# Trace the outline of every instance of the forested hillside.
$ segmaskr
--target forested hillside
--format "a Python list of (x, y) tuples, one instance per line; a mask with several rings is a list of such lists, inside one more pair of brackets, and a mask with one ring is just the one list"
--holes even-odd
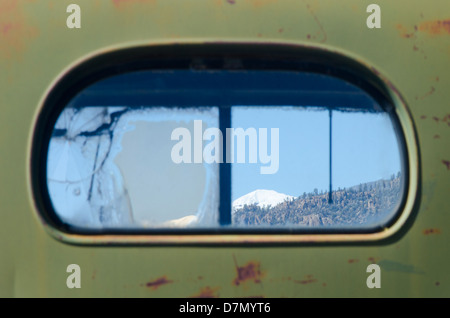
[(361, 184), (347, 189), (340, 189), (332, 192), (332, 203), (328, 203), (328, 192), (320, 193), (315, 189), (310, 193), (305, 193), (291, 201), (287, 200), (275, 206), (260, 207), (255, 204), (251, 205), (246, 205), (239, 209), (233, 211), (233, 224), (238, 225), (278, 225), (287, 226), (291, 225), (312, 227), (336, 225), (371, 224), (384, 219), (386, 215), (390, 214), (399, 202), (400, 198), (401, 178), (400, 173), (396, 176), (392, 176), (390, 180), (381, 180), (373, 182)]

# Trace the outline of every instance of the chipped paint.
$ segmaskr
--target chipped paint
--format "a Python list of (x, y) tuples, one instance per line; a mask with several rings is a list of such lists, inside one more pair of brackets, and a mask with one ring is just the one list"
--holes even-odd
[(318, 280), (311, 275), (310, 274), (305, 276), (305, 279), (301, 280), (293, 280), (294, 283), (300, 284), (304, 285), (318, 282)]
[(423, 233), (424, 235), (439, 234), (441, 233), (441, 230), (437, 228), (431, 228), (423, 230)]
[(349, 259), (348, 262), (350, 264), (356, 263), (360, 261), (357, 259)]
[[(434, 121), (437, 124), (442, 123), (440, 122), (445, 123), (449, 126), (450, 126), (450, 114), (446, 114), (448, 115), (445, 115), (441, 118), (437, 116), (430, 116), (430, 119)], [(429, 117), (425, 115), (421, 115), (420, 118), (422, 119), (426, 119)]]
[(448, 160), (442, 160), (442, 163), (446, 166), (447, 170), (450, 170), (450, 161)]
[(450, 34), (450, 18), (445, 20), (440, 20), (426, 21), (414, 26), (412, 29), (406, 27), (401, 24), (398, 24), (395, 26), (399, 33), (401, 37), (406, 39), (413, 38), (417, 37), (417, 33), (420, 32), (433, 36)]
[(5, 23), (2, 25), (0, 25), (0, 30), (2, 34), (2, 35), (6, 36), (12, 28), (13, 24), (11, 23)]
[(35, 26), (30, 24), (31, 17), (27, 16), (24, 10), (24, 6), (25, 2), (16, 0), (9, 1), (0, 1), (0, 61), (12, 59), (19, 60), (30, 44), (39, 34), (39, 29)]
[[(436, 90), (435, 86), (430, 86), (430, 88), (424, 95), (420, 96), (415, 96), (415, 99), (418, 100), (422, 100), (427, 97), (433, 94)], [(438, 83), (439, 81), (439, 76), (436, 76), (431, 79), (431, 82)], [(437, 84), (432, 84), (435, 85)]]
[(424, 95), (420, 96), (415, 96), (415, 99), (418, 100), (422, 100), (431, 95), (435, 92), (435, 88), (436, 87), (432, 86), (431, 87)]
[(399, 33), (402, 38), (408, 39), (412, 39), (414, 42), (412, 47), (413, 51), (420, 53), (424, 59), (427, 59), (427, 55), (424, 50), (421, 46), (423, 46), (423, 37), (418, 36), (419, 34), (423, 34), (434, 37), (441, 35), (450, 35), (450, 19), (446, 19), (444, 20), (438, 20), (426, 21), (412, 27), (406, 27), (400, 24), (398, 24), (395, 26)]
[(212, 288), (208, 286), (206, 286), (201, 289), (199, 293), (189, 297), (192, 298), (217, 298), (219, 297), (219, 293), (218, 292), (220, 289), (220, 287), (216, 287)]
[(450, 114), (448, 114), (444, 116), (441, 120), (442, 122), (447, 123), (448, 126), (450, 126)]
[(436, 35), (450, 35), (450, 19), (445, 19), (447, 20), (441, 20), (427, 21), (422, 23), (418, 26), (418, 30), (427, 34), (435, 36)]
[(396, 28), (399, 32), (400, 36), (403, 38), (410, 38), (414, 36), (415, 34), (415, 32), (410, 32), (407, 28), (400, 24), (398, 24), (397, 23)]
[[(306, 7), (308, 11), (313, 18), (315, 22), (319, 28), (319, 31), (315, 34), (320, 35), (321, 35), (322, 39), (318, 42), (323, 43), (327, 41), (327, 34), (321, 22), (318, 18), (314, 11), (309, 4), (306, 4)], [(311, 37), (316, 40), (317, 36), (316, 36)], [(310, 39), (310, 37), (307, 38)]]
[(236, 278), (233, 281), (233, 285), (238, 286), (243, 283), (247, 281), (252, 281), (255, 283), (261, 283), (261, 279), (264, 277), (264, 273), (261, 271), (260, 267), (260, 263), (255, 261), (250, 261), (243, 266), (239, 266), (236, 259), (235, 255), (233, 255), (235, 266), (235, 267), (237, 274)]
[(405, 39), (410, 39), (414, 41), (413, 43), (412, 50), (421, 54), (424, 59), (427, 59), (427, 56), (425, 52), (419, 45), (419, 42), (421, 46), (423, 43), (422, 41), (418, 41), (417, 32), (418, 32), (418, 28), (415, 24), (411, 30), (411, 28), (407, 28), (400, 24), (398, 24), (395, 26), (400, 36), (401, 37)]
[(166, 276), (163, 276), (153, 281), (151, 281), (145, 284), (145, 286), (153, 290), (155, 290), (159, 288), (160, 286), (165, 285), (171, 283), (173, 283), (173, 280), (168, 280)]
[(310, 279), (306, 280), (302, 280), (298, 281), (299, 280), (292, 280), (296, 283), (301, 284), (308, 284), (317, 282), (317, 279)]

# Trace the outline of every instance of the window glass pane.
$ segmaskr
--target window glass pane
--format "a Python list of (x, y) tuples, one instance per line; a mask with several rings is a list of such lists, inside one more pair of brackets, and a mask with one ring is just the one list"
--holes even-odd
[(374, 98), (356, 86), (335, 77), (307, 72), (254, 70), (238, 71), (182, 69), (130, 72), (101, 80), (78, 92), (62, 110), (54, 123), (46, 154), (46, 184), (54, 217), (77, 230), (147, 230), (188, 229), (226, 232), (267, 229), (283, 231), (310, 229), (365, 229), (387, 224), (395, 216), (403, 197), (404, 182), (401, 146), (402, 139), (397, 133), (392, 114), (386, 112)]
[[(341, 111), (323, 107), (312, 108), (283, 106), (279, 107), (241, 107), (233, 107), (232, 118), (234, 128), (241, 127), (247, 132), (246, 159), (244, 163), (234, 163), (232, 169), (233, 225), (241, 227), (337, 227), (354, 226), (363, 227), (377, 225), (388, 220), (395, 211), (401, 197), (401, 164), (396, 134), (388, 114), (383, 112), (355, 111)], [(258, 158), (254, 163), (250, 163), (252, 149)], [(330, 181), (330, 165), (331, 164), (332, 178)], [(234, 149), (238, 152), (238, 146), (234, 144)], [(249, 143), (255, 143), (255, 147), (250, 146)], [(330, 140), (332, 152), (330, 157)]]
[(49, 147), (47, 173), (47, 182), (50, 196), (57, 215), (65, 222), (75, 226), (91, 228), (103, 228), (128, 227), (137, 228), (201, 226), (209, 226), (217, 222), (218, 173), (217, 164), (199, 164), (177, 163), (171, 159), (173, 145), (182, 137), (172, 135), (177, 128), (187, 134), (194, 135), (194, 120), (202, 120), (204, 130), (210, 126), (217, 127), (218, 115), (218, 108), (182, 108), (144, 107), (138, 108), (98, 107), (66, 108), (58, 118)]

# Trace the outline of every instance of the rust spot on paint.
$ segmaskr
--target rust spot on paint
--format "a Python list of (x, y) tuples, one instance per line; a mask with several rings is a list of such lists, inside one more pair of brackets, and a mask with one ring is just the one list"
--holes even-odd
[(442, 160), (442, 163), (446, 166), (447, 170), (450, 170), (450, 161), (448, 160)]
[(236, 3), (235, 0), (226, 0), (227, 3), (231, 4), (235, 4)]
[(423, 115), (419, 118), (424, 119), (428, 118), (427, 117), (426, 115)]
[(284, 29), (282, 28), (281, 27), (278, 31), (278, 33), (283, 33)]
[(357, 259), (349, 259), (348, 262), (350, 264), (359, 262), (359, 260)]
[(301, 280), (293, 280), (294, 283), (302, 284), (304, 285), (314, 283), (318, 281), (317, 279), (312, 276), (314, 275), (307, 275), (306, 274), (305, 279)]
[(396, 27), (399, 32), (401, 37), (404, 38), (410, 38), (414, 36), (414, 32), (409, 32), (403, 25), (399, 24), (397, 24)]
[(418, 26), (418, 30), (427, 34), (435, 36), (436, 35), (450, 34), (450, 19), (445, 19), (447, 20), (441, 20), (427, 21), (422, 23)]
[(95, 281), (96, 275), (96, 270), (94, 270), (91, 277), (93, 281), (94, 279)]
[(328, 285), (325, 283), (323, 283), (322, 286), (325, 287)]
[(431, 228), (429, 229), (425, 229), (423, 232), (424, 235), (439, 234), (441, 233), (440, 229), (435, 228)]
[(152, 290), (156, 290), (157, 289), (161, 286), (166, 284), (173, 283), (173, 281), (172, 280), (168, 280), (166, 276), (163, 276), (153, 281), (146, 283), (145, 286), (152, 289)]
[(1, 25), (1, 29), (0, 27), (1, 32), (3, 35), (7, 35), (7, 34), (11, 29), (13, 25), (12, 23), (3, 23), (5, 24)]
[(367, 260), (373, 264), (376, 264), (378, 259), (380, 258), (373, 257), (369, 257)]
[(447, 114), (447, 115), (443, 117), (442, 121), (445, 122), (450, 121), (450, 114)]
[(416, 52), (420, 53), (424, 59), (427, 59), (427, 54), (426, 56), (425, 51), (418, 46), (418, 43), (422, 44), (422, 42), (418, 42), (418, 38), (417, 34), (420, 28), (416, 25), (414, 25), (413, 29), (409, 28), (406, 27), (400, 24), (397, 24), (396, 27), (401, 37), (407, 39), (411, 39), (414, 41), (412, 49)]
[(435, 121), (436, 121), (437, 124), (439, 122), (439, 118), (435, 116), (431, 118)]
[(422, 100), (427, 97), (431, 95), (435, 92), (435, 89), (432, 85), (430, 89), (430, 90), (423, 95), (421, 96), (416, 96), (415, 99), (418, 100)]
[(234, 286), (238, 286), (242, 283), (251, 280), (255, 283), (261, 283), (261, 280), (264, 276), (260, 268), (260, 263), (255, 261), (251, 261), (247, 263), (243, 266), (238, 266), (238, 264), (235, 256), (233, 255), (237, 276), (233, 281)]
[(436, 283), (435, 281), (435, 286), (439, 286), (440, 284), (441, 283), (437, 281)]
[[(309, 4), (306, 4), (307, 9), (319, 28), (319, 30), (317, 33), (319, 36), (320, 34), (322, 35), (322, 39), (319, 41), (322, 43), (326, 42), (327, 38), (327, 34), (321, 22), (318, 18), (314, 11)], [(315, 36), (314, 39), (316, 38)]]
[(439, 139), (440, 137), (440, 135), (439, 134), (435, 134), (433, 138), (435, 139)]
[(27, 48), (31, 40), (37, 37), (39, 33), (38, 29), (30, 24), (33, 19), (34, 18), (27, 15), (24, 8), (28, 1), (9, 0), (11, 1), (0, 1), (0, 59), (20, 59), (21, 55)]
[(218, 290), (220, 290), (220, 287), (210, 288), (212, 287), (207, 286), (203, 288), (202, 288), (198, 294), (189, 297), (194, 298), (217, 298), (219, 297)]
[(307, 39), (311, 39), (311, 35), (309, 34), (307, 34)]
[(294, 283), (303, 284), (303, 285), (313, 283), (318, 282), (318, 281), (313, 275), (309, 274), (308, 275), (307, 274), (303, 280), (293, 280)]
[(203, 276), (198, 276), (198, 280), (203, 280)]
[(401, 37), (406, 38), (410, 38), (415, 37), (417, 32), (425, 33), (432, 36), (450, 34), (450, 18), (445, 20), (440, 20), (426, 21), (418, 25), (414, 25), (414, 30), (412, 31), (401, 24), (397, 24), (396, 27), (399, 32)]

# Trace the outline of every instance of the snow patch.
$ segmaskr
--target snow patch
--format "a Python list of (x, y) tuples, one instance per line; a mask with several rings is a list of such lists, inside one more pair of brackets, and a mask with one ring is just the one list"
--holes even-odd
[(233, 201), (233, 210), (237, 210), (242, 208), (246, 205), (251, 205), (255, 204), (262, 208), (269, 206), (275, 206), (285, 201), (291, 201), (296, 197), (273, 191), (275, 190), (269, 190), (259, 189), (261, 190), (256, 190), (245, 195)]

